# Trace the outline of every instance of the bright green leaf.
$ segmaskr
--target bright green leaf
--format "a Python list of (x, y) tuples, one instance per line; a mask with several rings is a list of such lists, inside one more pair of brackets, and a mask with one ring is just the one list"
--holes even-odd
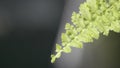
[(59, 52), (60, 51), (62, 47), (58, 44), (56, 44), (56, 52)]
[(62, 34), (61, 38), (62, 42), (69, 42), (70, 40), (67, 34), (63, 33)]
[(78, 40), (73, 40), (70, 44), (70, 46), (78, 48), (82, 48), (83, 46), (82, 42), (76, 41)]
[(56, 59), (56, 57), (52, 57), (51, 62), (52, 63), (54, 63)]
[(55, 56), (55, 54), (54, 56), (52, 53), (51, 58)]
[(67, 29), (71, 29), (71, 25), (68, 23), (67, 22), (65, 27), (66, 31)]
[(71, 48), (68, 46), (67, 46), (63, 48), (63, 52), (68, 53), (72, 52), (71, 51)]

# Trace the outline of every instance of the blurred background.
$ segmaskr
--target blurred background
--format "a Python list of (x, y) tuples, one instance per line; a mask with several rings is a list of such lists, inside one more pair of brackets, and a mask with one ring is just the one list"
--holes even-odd
[(52, 66), (50, 64), (50, 56), (53, 45), (56, 35), (61, 19), (62, 14), (64, 6), (64, 0), (0, 0), (0, 68), (52, 68)]

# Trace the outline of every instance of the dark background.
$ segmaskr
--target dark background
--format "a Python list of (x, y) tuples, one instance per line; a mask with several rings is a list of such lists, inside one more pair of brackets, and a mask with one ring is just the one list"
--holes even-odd
[(50, 63), (50, 56), (51, 52), (55, 39), (59, 26), (61, 19), (62, 14), (64, 6), (64, 0), (0, 0), (0, 68), (52, 68), (52, 66)]

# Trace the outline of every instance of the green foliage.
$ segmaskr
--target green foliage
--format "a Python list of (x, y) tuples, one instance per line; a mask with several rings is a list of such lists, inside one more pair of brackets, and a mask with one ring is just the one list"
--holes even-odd
[(62, 47), (58, 44), (56, 44), (56, 52), (59, 52), (60, 51)]
[(66, 23), (65, 28), (66, 32), (61, 34), (61, 44), (63, 45), (57, 44), (56, 45), (56, 55), (51, 55), (51, 62), (54, 63), (56, 59), (60, 57), (62, 52), (66, 53), (70, 53), (71, 51), (71, 47), (81, 48), (83, 47), (83, 43), (93, 42), (94, 39), (98, 39), (100, 34), (106, 35), (107, 36), (109, 35), (109, 31), (120, 32), (120, 0), (85, 0), (87, 1), (82, 4), (80, 4), (79, 10), (78, 14), (77, 12), (73, 12), (71, 18), (71, 22), (74, 24)]
[(72, 52), (71, 51), (71, 48), (68, 46), (67, 46), (63, 48), (63, 52), (68, 53)]

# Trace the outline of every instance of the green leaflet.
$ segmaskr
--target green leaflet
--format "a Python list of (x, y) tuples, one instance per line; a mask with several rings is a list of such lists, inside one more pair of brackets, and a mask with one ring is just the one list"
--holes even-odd
[(87, 30), (88, 29), (83, 29), (82, 31), (78, 36), (78, 40), (81, 42), (87, 43), (88, 42), (92, 42), (93, 40), (91, 36), (89, 34)]
[(85, 0), (87, 1), (79, 5), (79, 11), (77, 12), (74, 11), (72, 14), (71, 19), (72, 24), (68, 23), (66, 23), (65, 28), (65, 32), (63, 33), (61, 33), (61, 45), (57, 44), (56, 45), (56, 53), (54, 56), (52, 53), (51, 58), (51, 63), (54, 63), (56, 59), (56, 58), (60, 58), (62, 52), (65, 53), (70, 53), (72, 51), (71, 47), (80, 48), (84, 47), (83, 46), (83, 43), (93, 42), (95, 38), (96, 39), (99, 39), (100, 34), (102, 34), (106, 36), (108, 36), (110, 31), (114, 31), (115, 32), (120, 33), (120, 0)]
[(102, 17), (101, 17), (103, 22), (105, 23), (103, 24), (107, 26), (111, 24), (108, 22), (110, 22), (106, 15), (102, 15)]
[(65, 27), (65, 29), (70, 29), (71, 27), (69, 23), (67, 23)]
[(68, 36), (72, 35), (73, 31), (71, 30), (67, 30), (66, 33)]
[(113, 21), (113, 23), (111, 23), (111, 28), (110, 26), (111, 30), (113, 30), (114, 32), (118, 32), (116, 33), (120, 32), (120, 20), (116, 20), (118, 21)]
[(58, 44), (56, 44), (56, 52), (59, 52), (60, 51), (62, 47)]
[(71, 50), (70, 46), (67, 46), (63, 48), (63, 52), (68, 53), (72, 52), (71, 51)]
[(55, 55), (52, 54), (51, 56), (52, 60), (51, 58), (51, 63), (54, 63), (56, 59)]
[(97, 1), (95, 0), (87, 0), (87, 3), (90, 8), (90, 11), (94, 13), (98, 8)]
[(104, 30), (103, 35), (108, 36), (110, 28), (108, 26), (104, 26)]
[[(62, 43), (67, 43), (71, 40), (70, 39), (66, 33), (62, 33), (61, 39), (62, 41)], [(63, 46), (65, 46), (64, 44)]]
[(74, 41), (70, 42), (70, 46), (78, 48), (83, 48), (83, 43), (78, 41), (79, 40), (72, 40)]
[(73, 29), (73, 25), (71, 25), (68, 23), (66, 23), (65, 29), (68, 30)]
[(79, 6), (80, 12), (83, 18), (90, 20), (91, 20), (91, 14), (89, 10), (88, 4), (86, 3), (82, 3), (84, 4), (81, 4), (80, 8)]
[(94, 27), (95, 28), (90, 28), (87, 30), (89, 35), (93, 38), (98, 39), (99, 38), (99, 34), (98, 30)]

